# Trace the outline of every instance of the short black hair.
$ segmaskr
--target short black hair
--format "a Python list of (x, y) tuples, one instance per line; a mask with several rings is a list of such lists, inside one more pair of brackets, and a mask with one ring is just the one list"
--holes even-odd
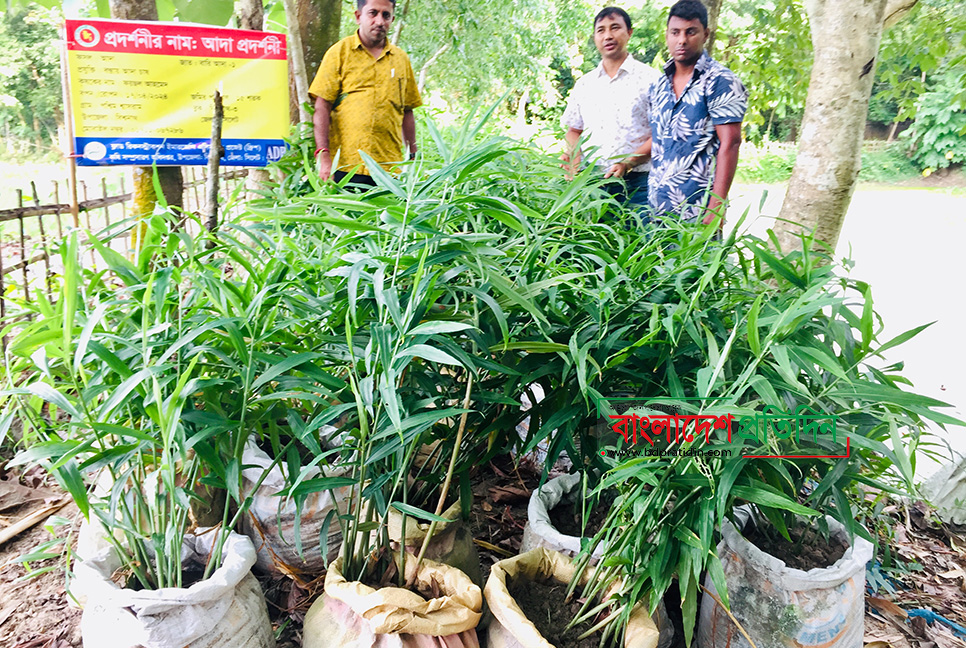
[(629, 32), (632, 30), (632, 24), (631, 19), (627, 12), (621, 8), (613, 6), (608, 6), (603, 9), (595, 16), (593, 24), (595, 27), (598, 22), (604, 18), (611, 16), (616, 15), (622, 18)]
[(668, 17), (668, 23), (671, 17), (677, 17), (688, 21), (697, 19), (706, 30), (708, 27), (708, 14), (705, 5), (699, 0), (680, 0), (671, 7)]
[[(365, 6), (369, 0), (356, 0), (357, 9), (361, 11)], [(395, 10), (396, 4), (396, 0), (389, 0)]]

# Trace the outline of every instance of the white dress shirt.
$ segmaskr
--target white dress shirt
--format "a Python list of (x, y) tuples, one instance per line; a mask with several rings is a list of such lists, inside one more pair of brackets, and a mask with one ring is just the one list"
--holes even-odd
[[(596, 148), (596, 152), (591, 152), (592, 160), (596, 165), (605, 169), (614, 163), (632, 154), (650, 135), (647, 95), (649, 87), (661, 76), (658, 71), (638, 61), (628, 54), (615, 76), (610, 78), (601, 64), (578, 80), (572, 90), (562, 120), (564, 127), (585, 131), (587, 149)], [(651, 165), (649, 161), (635, 167), (632, 171), (650, 171)]]

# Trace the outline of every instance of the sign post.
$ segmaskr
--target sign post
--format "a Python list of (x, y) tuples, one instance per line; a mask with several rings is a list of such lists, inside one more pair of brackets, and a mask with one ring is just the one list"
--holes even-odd
[(211, 97), (219, 89), (224, 99), (223, 166), (263, 166), (282, 157), (289, 128), (286, 38), (283, 34), (211, 27), (191, 24), (84, 19), (66, 21), (67, 57), (76, 160), (82, 166), (117, 165), (164, 166), (207, 165), (211, 130)]

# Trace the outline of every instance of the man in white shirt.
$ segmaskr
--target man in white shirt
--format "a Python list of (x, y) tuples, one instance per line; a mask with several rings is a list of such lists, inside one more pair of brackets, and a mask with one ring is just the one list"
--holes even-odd
[(603, 59), (599, 66), (579, 79), (572, 90), (562, 120), (568, 129), (565, 135), (567, 149), (563, 157), (568, 174), (571, 178), (580, 167), (582, 155), (576, 145), (585, 131), (589, 162), (593, 163), (605, 177), (614, 180), (604, 187), (621, 202), (643, 208), (647, 206), (647, 178), (650, 168), (648, 143), (651, 135), (647, 107), (647, 90), (661, 76), (658, 71), (634, 59), (626, 48), (632, 32), (631, 19), (625, 11), (617, 7), (606, 7), (597, 14), (594, 23), (594, 42)]

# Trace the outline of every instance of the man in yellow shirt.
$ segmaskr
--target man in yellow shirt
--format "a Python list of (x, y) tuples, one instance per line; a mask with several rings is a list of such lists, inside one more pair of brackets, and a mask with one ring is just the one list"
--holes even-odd
[[(350, 171), (358, 169), (353, 181), (363, 184), (373, 183), (358, 151), (363, 151), (388, 170), (403, 159), (403, 144), (410, 159), (416, 153), (415, 120), (412, 110), (422, 103), (409, 59), (405, 52), (387, 41), (387, 34), (394, 17), (395, 0), (357, 0), (356, 20), (359, 27), (356, 33), (339, 41), (327, 51), (309, 91), (315, 102), (314, 131), (321, 178), (339, 181)], [(338, 169), (331, 168), (338, 151)]]

